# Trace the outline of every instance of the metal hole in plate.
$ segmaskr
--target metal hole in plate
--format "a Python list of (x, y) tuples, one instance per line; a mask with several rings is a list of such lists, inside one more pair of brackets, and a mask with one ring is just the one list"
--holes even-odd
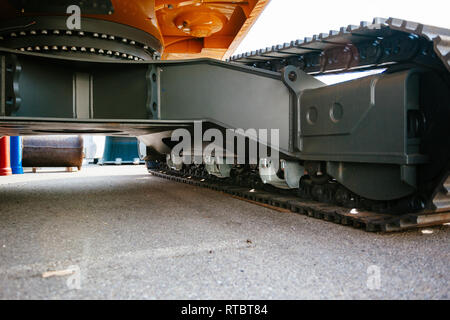
[(338, 122), (343, 118), (344, 112), (342, 105), (338, 103), (334, 103), (330, 109), (330, 118), (333, 122), (337, 123)]
[(307, 112), (306, 114), (306, 118), (307, 122), (311, 125), (313, 125), (317, 122), (318, 118), (318, 111), (316, 107), (310, 107)]
[(295, 71), (291, 71), (288, 75), (289, 80), (293, 82), (295, 82), (297, 79), (297, 73)]

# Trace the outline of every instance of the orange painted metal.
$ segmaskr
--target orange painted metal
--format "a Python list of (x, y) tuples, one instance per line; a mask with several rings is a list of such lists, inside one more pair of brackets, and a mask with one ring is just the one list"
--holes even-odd
[(163, 59), (180, 59), (206, 57), (224, 59), (229, 57), (269, 2), (269, 0), (249, 0), (245, 1), (227, 0), (220, 1), (208, 0), (192, 0), (188, 1), (178, 0), (156, 0), (156, 14), (164, 42), (164, 48)]
[[(110, 21), (130, 26), (144, 31), (152, 35), (161, 42), (163, 46), (162, 59), (181, 59), (205, 57), (224, 59), (231, 55), (270, 0), (223, 0), (219, 1), (211, 0), (110, 0), (115, 10), (111, 14), (97, 15), (81, 15), (86, 17)], [(12, 6), (6, 1), (0, 1), (0, 19), (15, 18), (14, 17), (43, 15), (30, 12), (22, 12)]]

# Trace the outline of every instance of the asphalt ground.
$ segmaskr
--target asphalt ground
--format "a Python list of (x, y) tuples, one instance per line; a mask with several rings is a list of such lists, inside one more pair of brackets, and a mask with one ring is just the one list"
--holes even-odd
[(397, 233), (371, 233), (287, 212), (281, 212), (243, 201), (219, 192), (169, 181), (148, 174), (144, 166), (89, 166), (78, 172), (69, 173), (59, 169), (0, 178), (0, 299), (449, 299), (450, 226), (446, 225)]

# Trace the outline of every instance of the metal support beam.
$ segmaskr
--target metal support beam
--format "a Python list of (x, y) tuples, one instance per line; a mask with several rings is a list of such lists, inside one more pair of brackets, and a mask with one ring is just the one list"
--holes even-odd
[[(24, 53), (8, 50), (1, 50), (0, 55), (15, 57), (13, 77), (1, 82), (16, 89), (13, 98), (22, 103), (12, 111), (6, 110), (3, 121), (23, 120), (30, 121), (40, 119), (39, 125), (35, 122), (33, 127), (18, 127), (17, 134), (45, 134), (47, 130), (45, 119), (53, 119), (51, 133), (58, 133), (58, 129), (54, 127), (56, 119), (64, 119), (60, 133), (70, 133), (71, 128), (67, 126), (67, 120), (84, 121), (88, 119), (101, 122), (109, 121), (122, 122), (129, 120), (147, 125), (147, 120), (166, 121), (192, 121), (199, 120), (212, 123), (221, 128), (264, 129), (280, 129), (280, 151), (290, 155), (290, 119), (289, 114), (292, 107), (292, 97), (290, 91), (282, 81), (280, 74), (264, 70), (260, 71), (245, 67), (208, 59), (176, 62), (151, 61), (147, 62), (97, 62), (58, 58), (51, 56)], [(89, 132), (99, 130), (93, 122), (84, 122), (83, 126)], [(12, 127), (3, 125), (0, 121), (0, 131), (6, 127), (10, 133)], [(72, 131), (79, 134), (79, 126)], [(154, 133), (156, 126), (147, 133)], [(93, 125), (87, 129), (88, 123)]]
[[(170, 153), (170, 146), (164, 142), (173, 130), (182, 127), (192, 128), (195, 121), (202, 121), (206, 128), (231, 129), (279, 129), (279, 144), (277, 148), (282, 158), (300, 161), (316, 162), (329, 169), (331, 176), (350, 189), (371, 199), (384, 200), (393, 195), (400, 197), (408, 195), (418, 189), (425, 193), (434, 191), (440, 180), (424, 184), (432, 177), (445, 175), (449, 149), (430, 148), (446, 129), (445, 118), (437, 114), (447, 114), (449, 98), (438, 75), (432, 70), (398, 69), (382, 74), (331, 86), (327, 86), (294, 66), (288, 66), (280, 73), (208, 59), (181, 61), (117, 62), (98, 62), (25, 53), (4, 49), (0, 49), (0, 58), (7, 66), (2, 71), (2, 85), (6, 94), (4, 98), (4, 115), (0, 117), (0, 134), (18, 135), (39, 134), (82, 134), (133, 135), (142, 137), (148, 147)], [(366, 186), (369, 175), (365, 173), (369, 167), (373, 177), (379, 178), (376, 187), (356, 190), (361, 185)], [(433, 120), (433, 126), (425, 128), (426, 118)], [(423, 175), (424, 170), (443, 173)], [(434, 101), (434, 108), (428, 108), (428, 101)]]

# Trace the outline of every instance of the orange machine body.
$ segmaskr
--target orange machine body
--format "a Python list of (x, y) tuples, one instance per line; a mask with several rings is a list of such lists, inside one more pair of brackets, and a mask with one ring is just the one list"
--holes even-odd
[[(161, 59), (184, 59), (206, 57), (221, 59), (226, 59), (231, 55), (270, 0), (223, 0), (219, 1), (209, 0), (110, 0), (114, 9), (106, 14), (82, 14), (83, 17), (109, 21), (126, 25), (146, 32), (156, 38), (162, 45)], [(56, 15), (53, 13), (43, 13), (29, 12), (3, 0), (0, 4), (0, 19), (7, 19), (28, 16)]]

